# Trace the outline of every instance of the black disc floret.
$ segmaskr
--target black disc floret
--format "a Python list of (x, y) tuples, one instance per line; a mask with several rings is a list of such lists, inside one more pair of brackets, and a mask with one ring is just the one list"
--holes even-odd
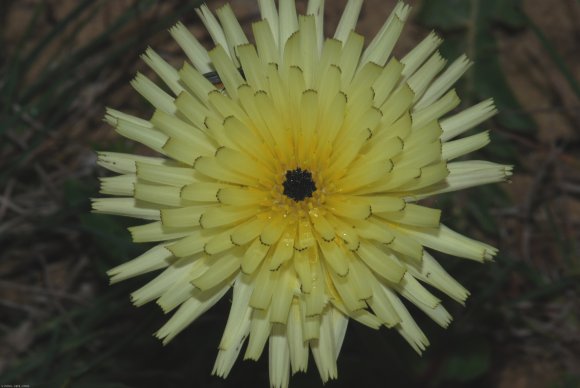
[(308, 197), (312, 197), (312, 195), (317, 189), (312, 177), (312, 172), (298, 168), (293, 170), (287, 170), (285, 176), (286, 178), (283, 184), (284, 189), (283, 194), (297, 202), (301, 201)]

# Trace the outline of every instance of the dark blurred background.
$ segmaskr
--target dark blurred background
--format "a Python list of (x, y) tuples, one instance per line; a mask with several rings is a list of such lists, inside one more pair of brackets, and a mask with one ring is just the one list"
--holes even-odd
[[(227, 381), (210, 376), (230, 302), (227, 297), (164, 348), (151, 334), (167, 319), (155, 304), (136, 309), (129, 303), (129, 293), (151, 278), (145, 276), (110, 287), (104, 271), (139, 254), (145, 247), (133, 244), (126, 229), (132, 221), (90, 213), (88, 198), (97, 195), (97, 178), (106, 173), (95, 166), (95, 150), (145, 153), (149, 152), (121, 138), (102, 122), (105, 105), (146, 117), (153, 111), (128, 85), (137, 70), (149, 73), (138, 57), (148, 45), (177, 67), (185, 60), (166, 30), (180, 19), (209, 47), (208, 37), (193, 11), (198, 2), (170, 0), (1, 0), (0, 9), (0, 384), (28, 384), (32, 387), (268, 387), (267, 353), (258, 363), (238, 361)], [(464, 51), (477, 63), (458, 86), (465, 106), (493, 96), (501, 112), (481, 128), (492, 130), (492, 144), (475, 157), (516, 165), (511, 184), (493, 185), (439, 197), (432, 205), (444, 208), (444, 222), (462, 232), (500, 247), (496, 263), (482, 265), (436, 254), (437, 259), (473, 293), (465, 308), (444, 297), (444, 302), (456, 319), (446, 331), (410, 307), (433, 345), (420, 357), (395, 333), (386, 329), (375, 331), (351, 322), (339, 361), (339, 380), (328, 382), (327, 387), (580, 387), (580, 84), (580, 0), (416, 0), (411, 18), (396, 51), (399, 58), (434, 28), (447, 40), (441, 50), (451, 61)], [(357, 30), (370, 38), (379, 30), (395, 1), (366, 0)], [(291, 387), (318, 387), (322, 385), (311, 357), (308, 373), (293, 376)], [(258, 18), (255, 1), (232, 0), (242, 25)], [(345, 1), (327, 0), (327, 35), (332, 35)], [(212, 9), (224, 2), (208, 1)], [(299, 9), (305, 10), (305, 1), (297, 1)]]

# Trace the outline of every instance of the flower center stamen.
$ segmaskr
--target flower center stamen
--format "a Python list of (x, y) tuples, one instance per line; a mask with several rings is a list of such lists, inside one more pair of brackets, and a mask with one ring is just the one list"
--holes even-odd
[(284, 189), (283, 194), (297, 202), (304, 200), (307, 197), (312, 197), (313, 194), (317, 189), (312, 177), (312, 172), (298, 168), (293, 170), (287, 170), (285, 174), (286, 179), (283, 184)]

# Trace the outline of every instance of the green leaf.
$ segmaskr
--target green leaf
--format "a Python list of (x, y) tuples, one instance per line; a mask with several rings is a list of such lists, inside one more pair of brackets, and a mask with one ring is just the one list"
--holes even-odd
[(580, 98), (580, 83), (576, 78), (572, 70), (570, 69), (549, 39), (545, 35), (541, 29), (526, 15), (524, 13), (523, 17), (549, 56), (578, 98)]
[(569, 372), (561, 376), (557, 377), (556, 381), (549, 385), (550, 388), (576, 388), (580, 386), (580, 374), (567, 374), (571, 372)]
[(80, 180), (70, 179), (65, 182), (64, 188), (64, 192), (66, 207), (78, 211), (83, 208), (88, 209), (89, 207), (89, 202), (88, 198), (95, 195), (97, 191), (95, 182), (88, 183)]
[(470, 1), (462, 0), (425, 0), (418, 16), (420, 22), (427, 26), (445, 32), (444, 37), (446, 41), (440, 50), (447, 57), (452, 59), (464, 52), (475, 61), (475, 65), (466, 76), (466, 100), (471, 103), (493, 97), (500, 112), (497, 119), (503, 126), (517, 132), (529, 134), (535, 131), (536, 126), (529, 116), (525, 114), (514, 95), (504, 75), (498, 57), (498, 46), (492, 30), (494, 24), (499, 23), (516, 26), (521, 24), (523, 16), (520, 10), (520, 0), (505, 1), (501, 0), (474, 0)]
[(494, 14), (494, 19), (500, 23), (508, 27), (515, 28), (523, 28), (526, 24), (526, 19), (522, 11), (521, 0), (504, 0), (502, 1), (497, 1), (495, 5)]
[(469, 2), (464, 0), (425, 0), (418, 14), (419, 19), (426, 25), (430, 27), (435, 27), (441, 30), (447, 31), (457, 29), (464, 29), (469, 21), (469, 13), (470, 9)]
[(131, 240), (130, 234), (127, 230), (127, 224), (123, 224), (121, 219), (107, 215), (88, 213), (79, 215), (83, 229), (91, 234), (100, 250), (101, 254), (109, 260), (120, 260), (124, 261), (137, 255), (143, 250), (142, 246), (134, 244)]
[(491, 349), (488, 342), (481, 338), (475, 339), (467, 339), (466, 341), (456, 342), (456, 348), (448, 352), (448, 357), (443, 361), (442, 372), (442, 377), (447, 380), (462, 382), (469, 382), (483, 375), (490, 368), (491, 362)]

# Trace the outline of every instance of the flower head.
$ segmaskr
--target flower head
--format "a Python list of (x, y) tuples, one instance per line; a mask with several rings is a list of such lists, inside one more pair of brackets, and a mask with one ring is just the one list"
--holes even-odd
[(293, 0), (259, 0), (262, 20), (252, 24), (255, 45), (249, 42), (228, 4), (216, 11), (217, 19), (205, 5), (197, 12), (217, 46), (208, 53), (181, 23), (169, 31), (190, 59), (177, 71), (149, 48), (143, 58), (172, 92), (168, 93), (140, 73), (131, 84), (156, 108), (149, 121), (108, 108), (106, 119), (121, 135), (157, 150), (161, 158), (107, 152), (98, 154), (100, 165), (121, 175), (102, 179), (101, 192), (116, 197), (93, 200), (95, 211), (147, 219), (150, 223), (130, 228), (134, 242), (158, 242), (150, 251), (108, 272), (114, 282), (157, 270), (164, 270), (153, 280), (131, 295), (136, 306), (155, 300), (165, 312), (174, 314), (156, 334), (167, 343), (233, 288), (232, 304), (214, 368), (216, 375), (227, 376), (246, 341), (245, 358), (258, 359), (268, 341), (271, 386), (287, 386), (290, 372), (305, 371), (311, 351), (323, 381), (337, 377), (336, 361), (350, 318), (376, 329), (383, 325), (398, 331), (418, 353), (429, 343), (400, 299), (408, 299), (444, 328), (452, 320), (439, 299), (423, 286), (428, 284), (462, 303), (469, 293), (445, 271), (428, 252), (433, 250), (477, 261), (491, 260), (497, 249), (456, 233), (440, 223), (440, 211), (418, 204), (419, 200), (440, 193), (501, 181), (510, 175), (511, 167), (484, 161), (452, 161), (489, 143), (487, 132), (452, 140), (496, 113), (492, 101), (486, 101), (457, 113), (450, 114), (461, 102), (452, 87), (472, 63), (463, 55), (449, 66), (436, 50), (442, 41), (433, 33), (399, 61), (391, 53), (411, 9), (400, 2), (372, 41), (365, 47), (364, 38), (354, 31), (363, 0), (349, 0), (333, 38), (323, 39), (323, 0), (309, 0), (307, 15), (297, 16)]

